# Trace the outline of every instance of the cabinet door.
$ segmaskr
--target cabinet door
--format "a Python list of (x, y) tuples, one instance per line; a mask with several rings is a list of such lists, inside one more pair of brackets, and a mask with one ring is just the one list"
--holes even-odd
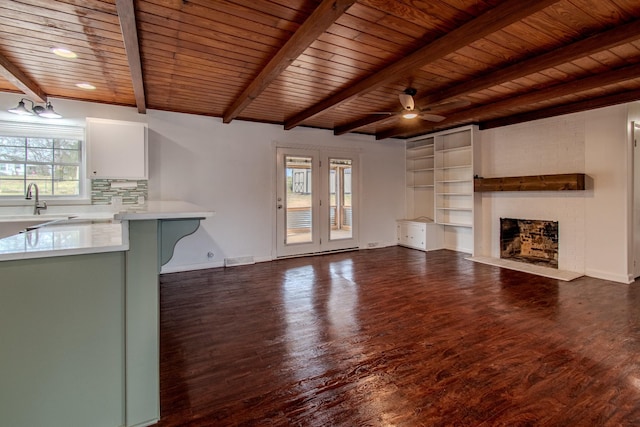
[(147, 179), (147, 155), (146, 124), (142, 123), (87, 118), (87, 170), (88, 178), (139, 179)]
[(426, 236), (425, 225), (421, 223), (409, 223), (409, 233), (410, 246), (420, 249), (426, 249), (425, 238)]
[(410, 242), (409, 239), (408, 230), (408, 226), (407, 222), (402, 221), (397, 224), (398, 242), (399, 245), (408, 246)]

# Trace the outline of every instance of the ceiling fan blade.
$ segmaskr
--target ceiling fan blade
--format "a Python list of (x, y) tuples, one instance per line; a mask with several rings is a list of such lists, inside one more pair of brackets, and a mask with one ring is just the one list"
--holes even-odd
[(405, 93), (401, 93), (400, 95), (399, 93), (399, 99), (403, 109), (408, 110), (414, 110), (415, 108), (415, 103), (413, 97), (410, 95)]
[(398, 112), (379, 111), (378, 111), (373, 111), (375, 112), (366, 112), (366, 114), (381, 115), (391, 115), (398, 114)]
[(446, 117), (439, 115), (426, 113), (422, 113), (420, 116), (421, 119), (433, 122), (440, 122), (446, 119)]

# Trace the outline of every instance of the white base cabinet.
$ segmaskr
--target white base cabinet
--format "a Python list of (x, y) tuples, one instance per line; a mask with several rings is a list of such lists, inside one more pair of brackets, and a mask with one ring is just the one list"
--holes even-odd
[(398, 245), (404, 246), (425, 251), (442, 249), (444, 242), (443, 227), (439, 224), (417, 220), (399, 220), (397, 223), (397, 237)]

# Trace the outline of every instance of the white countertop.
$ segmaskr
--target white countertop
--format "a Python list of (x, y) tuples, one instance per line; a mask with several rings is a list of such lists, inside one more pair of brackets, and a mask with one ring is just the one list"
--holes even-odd
[(28, 231), (16, 234), (0, 239), (0, 261), (27, 259), (129, 250), (128, 231), (128, 221), (136, 220), (205, 218), (213, 216), (214, 212), (190, 203), (177, 201), (150, 201), (143, 205), (124, 206), (120, 212), (108, 211), (96, 207), (96, 210), (87, 209), (63, 214), (57, 212), (41, 216), (7, 215), (0, 215), (0, 222), (11, 222), (51, 220), (63, 220)]
[(82, 222), (59, 225), (46, 226), (0, 239), (0, 261), (40, 258), (48, 257), (119, 251), (129, 250), (128, 231), (128, 222)]
[(207, 210), (199, 206), (187, 202), (177, 201), (149, 201), (143, 205), (132, 205), (122, 210), (114, 215), (115, 220), (136, 220), (159, 219), (176, 219), (199, 218), (205, 218), (213, 216), (215, 212)]

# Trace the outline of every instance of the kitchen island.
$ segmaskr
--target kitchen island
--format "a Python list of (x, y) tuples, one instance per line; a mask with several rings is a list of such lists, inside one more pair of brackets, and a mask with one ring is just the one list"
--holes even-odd
[(159, 418), (159, 312), (158, 277), (161, 265), (169, 259), (177, 240), (195, 231), (202, 219), (212, 216), (214, 212), (183, 202), (149, 202), (144, 206), (138, 206), (113, 214), (113, 221), (100, 220), (55, 223), (0, 240), (0, 374), (4, 380), (0, 383), (0, 412), (4, 424), (14, 426), (141, 426), (154, 424)]

